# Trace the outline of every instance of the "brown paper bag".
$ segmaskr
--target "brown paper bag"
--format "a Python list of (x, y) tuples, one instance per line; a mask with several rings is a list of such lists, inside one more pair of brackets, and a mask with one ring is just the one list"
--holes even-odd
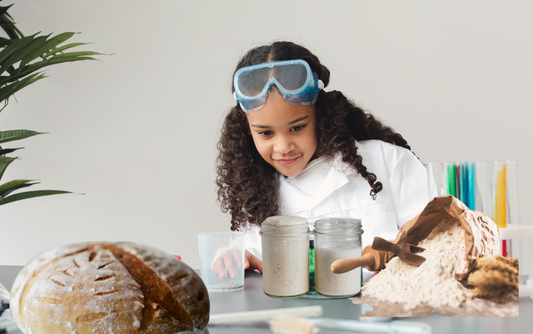
[[(458, 281), (465, 279), (474, 267), (478, 258), (486, 256), (492, 257), (499, 254), (500, 250), (500, 242), (499, 231), (495, 222), (489, 217), (482, 212), (470, 210), (467, 206), (458, 199), (450, 195), (438, 196), (429, 202), (422, 212), (414, 218), (406, 222), (399, 231), (394, 242), (397, 244), (408, 243), (415, 245), (427, 237), (442, 220), (457, 220), (465, 231), (465, 258), (467, 265), (465, 272), (455, 275)], [(389, 261), (395, 255), (389, 252), (385, 254), (385, 263)]]

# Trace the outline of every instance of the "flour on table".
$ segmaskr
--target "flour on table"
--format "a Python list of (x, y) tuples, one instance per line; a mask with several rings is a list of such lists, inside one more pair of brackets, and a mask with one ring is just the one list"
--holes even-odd
[(365, 283), (362, 289), (363, 295), (367, 295), (393, 302), (405, 303), (406, 310), (412, 309), (421, 303), (427, 303), (433, 307), (448, 306), (457, 307), (468, 299), (472, 299), (472, 292), (457, 281), (454, 275), (466, 271), (465, 250), (465, 232), (457, 220), (442, 220), (433, 230), (429, 236), (418, 244), (419, 247), (426, 248), (424, 252), (417, 254), (424, 257), (426, 261), (418, 267), (403, 263), (397, 255), (389, 261), (381, 272)]

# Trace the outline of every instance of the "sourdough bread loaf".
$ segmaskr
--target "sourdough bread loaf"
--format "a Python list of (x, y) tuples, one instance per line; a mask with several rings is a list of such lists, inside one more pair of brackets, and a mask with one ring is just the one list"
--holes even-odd
[(30, 261), (19, 274), (13, 284), (10, 303), (13, 315), (21, 330), (27, 334), (53, 333), (57, 334), (108, 333), (120, 334), (125, 333), (156, 333), (161, 334), (200, 330), (207, 326), (209, 318), (209, 299), (206, 287), (200, 277), (187, 265), (170, 254), (149, 246), (127, 242), (89, 242), (66, 245), (43, 252)]

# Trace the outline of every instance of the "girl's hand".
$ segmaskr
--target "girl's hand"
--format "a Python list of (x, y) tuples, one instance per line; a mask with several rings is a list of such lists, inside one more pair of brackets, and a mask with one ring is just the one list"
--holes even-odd
[[(236, 272), (235, 265), (238, 269), (243, 265), (240, 262), (240, 258), (237, 250), (233, 249), (230, 249), (221, 256), (217, 258), (213, 264), (213, 269), (219, 276), (222, 279), (226, 278), (228, 273), (232, 279), (236, 276)], [(262, 274), (262, 261), (253, 255), (249, 251), (245, 251), (244, 264), (244, 270), (251, 270), (258, 269)]]
[(261, 273), (263, 273), (262, 261), (260, 260), (249, 252), (250, 251), (245, 251), (245, 267), (243, 267), (247, 270), (252, 270), (256, 269)]

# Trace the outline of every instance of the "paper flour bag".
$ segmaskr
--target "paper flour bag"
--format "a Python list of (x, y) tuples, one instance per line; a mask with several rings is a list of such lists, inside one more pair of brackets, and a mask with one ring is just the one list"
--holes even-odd
[[(466, 278), (475, 265), (478, 258), (487, 256), (492, 257), (499, 254), (500, 248), (500, 242), (499, 231), (496, 224), (492, 219), (482, 212), (470, 210), (466, 205), (456, 198), (450, 195), (438, 196), (431, 200), (420, 214), (405, 223), (398, 233), (394, 243), (398, 244), (407, 243), (416, 245), (427, 237), (440, 222), (452, 223), (459, 222), (460, 226), (465, 230), (465, 256), (466, 266), (463, 272), (456, 274), (456, 279), (460, 281)], [(392, 253), (385, 254), (385, 263), (389, 261), (395, 255)]]

